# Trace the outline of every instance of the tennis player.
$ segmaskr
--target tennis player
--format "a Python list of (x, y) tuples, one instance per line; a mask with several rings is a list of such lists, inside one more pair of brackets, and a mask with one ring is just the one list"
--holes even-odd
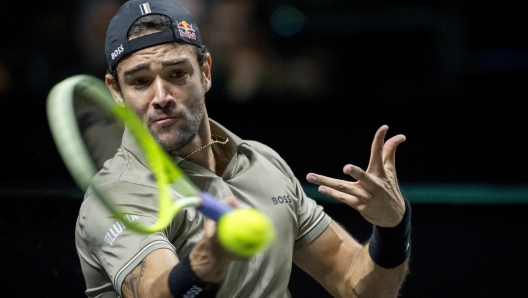
[[(319, 191), (335, 198), (355, 209), (373, 225), (372, 237), (366, 245), (359, 244), (313, 200), (307, 197), (288, 165), (274, 150), (259, 142), (243, 140), (208, 116), (204, 97), (211, 87), (212, 58), (202, 42), (198, 28), (189, 12), (175, 0), (130, 0), (123, 5), (109, 24), (106, 39), (106, 54), (109, 68), (105, 80), (115, 100), (132, 108), (144, 123), (160, 145), (172, 156), (173, 160), (199, 188), (216, 196), (235, 208), (250, 206), (260, 210), (272, 220), (277, 237), (268, 250), (243, 258), (225, 250), (217, 240), (214, 223), (192, 208), (179, 212), (170, 225), (161, 232), (145, 235), (126, 229), (124, 221), (153, 225), (158, 213), (156, 182), (140, 149), (126, 128), (118, 152), (93, 179), (92, 187), (88, 189), (80, 210), (76, 227), (76, 245), (87, 287), (86, 295), (93, 297), (291, 297), (287, 287), (293, 261), (309, 274), (334, 297), (396, 297), (406, 274), (410, 252), (410, 206), (400, 193), (395, 170), (395, 150), (406, 138), (398, 134), (385, 142), (387, 125), (380, 126), (374, 137), (369, 165), (366, 171), (354, 165), (346, 165), (343, 170), (357, 182), (343, 181), (312, 173), (307, 175), (307, 181), (320, 185)], [(120, 219), (114, 219), (93, 192), (93, 187), (103, 189), (126, 215)], [(181, 198), (176, 190), (172, 193), (175, 199)]]

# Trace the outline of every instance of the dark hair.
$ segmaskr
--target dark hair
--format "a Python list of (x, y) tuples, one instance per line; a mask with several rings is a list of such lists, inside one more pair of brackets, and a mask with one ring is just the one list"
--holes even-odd
[[(132, 24), (127, 33), (127, 37), (130, 39), (132, 37), (137, 37), (147, 35), (151, 33), (163, 31), (168, 31), (172, 30), (172, 22), (170, 18), (164, 15), (158, 14), (149, 14), (143, 16), (139, 18)], [(194, 47), (198, 63), (201, 67), (205, 62), (205, 57), (208, 52), (207, 47), (204, 46), (200, 47)], [(117, 72), (117, 64), (113, 69), (109, 70), (109, 74), (112, 75), (116, 83), (119, 87)]]

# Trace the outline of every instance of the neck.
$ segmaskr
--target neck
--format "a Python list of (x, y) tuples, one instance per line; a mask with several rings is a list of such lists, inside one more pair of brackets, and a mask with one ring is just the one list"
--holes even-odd
[[(203, 122), (195, 139), (187, 146), (189, 149), (186, 153), (181, 155), (183, 159), (198, 163), (220, 176), (222, 175), (229, 161), (229, 157), (221, 143), (212, 143), (213, 139), (211, 134), (210, 125), (207, 117), (204, 117)], [(218, 141), (224, 142), (226, 140), (218, 139)]]

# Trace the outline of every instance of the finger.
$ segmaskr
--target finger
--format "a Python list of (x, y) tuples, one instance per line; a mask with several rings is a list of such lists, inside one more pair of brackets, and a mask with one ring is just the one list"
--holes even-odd
[(307, 175), (307, 180), (312, 183), (320, 185), (330, 189), (331, 189), (351, 195), (362, 199), (367, 197), (367, 193), (360, 188), (356, 187), (354, 182), (347, 181), (328, 177), (311, 173)]
[(220, 201), (225, 204), (226, 204), (235, 209), (246, 209), (251, 207), (234, 196), (230, 196), (228, 197), (224, 198)]
[(216, 234), (216, 223), (214, 220), (207, 218), (206, 217), (204, 230), (205, 236), (205, 237), (210, 238), (215, 236)]
[(382, 125), (377, 131), (374, 137), (371, 148), (371, 152), (369, 164), (367, 170), (368, 173), (374, 172), (379, 173), (383, 172), (383, 160), (382, 156), (385, 136), (388, 129), (388, 125)]
[(385, 143), (383, 150), (383, 162), (384, 164), (386, 169), (392, 172), (396, 171), (395, 170), (395, 156), (396, 150), (399, 144), (400, 144), (406, 140), (405, 136), (401, 134), (400, 134), (391, 138), (386, 142)]
[(358, 208), (356, 207), (361, 204), (361, 200), (355, 196), (327, 187), (323, 186), (318, 187), (318, 191), (324, 194), (332, 197), (354, 208)]
[(349, 164), (344, 166), (343, 171), (346, 174), (359, 181), (360, 181), (366, 186), (367, 190), (371, 190), (377, 183), (372, 176), (359, 167), (354, 165)]

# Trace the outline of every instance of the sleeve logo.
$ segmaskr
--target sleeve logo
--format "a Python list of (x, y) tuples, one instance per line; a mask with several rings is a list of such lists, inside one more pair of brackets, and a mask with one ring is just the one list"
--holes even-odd
[[(105, 233), (104, 241), (111, 245), (113, 245), (113, 244), (117, 238), (126, 228), (126, 226), (121, 222), (123, 221), (119, 220), (118, 220), (111, 226), (106, 234)], [(125, 220), (130, 223), (135, 221), (140, 218), (135, 215), (125, 215), (123, 219), (122, 220)]]

